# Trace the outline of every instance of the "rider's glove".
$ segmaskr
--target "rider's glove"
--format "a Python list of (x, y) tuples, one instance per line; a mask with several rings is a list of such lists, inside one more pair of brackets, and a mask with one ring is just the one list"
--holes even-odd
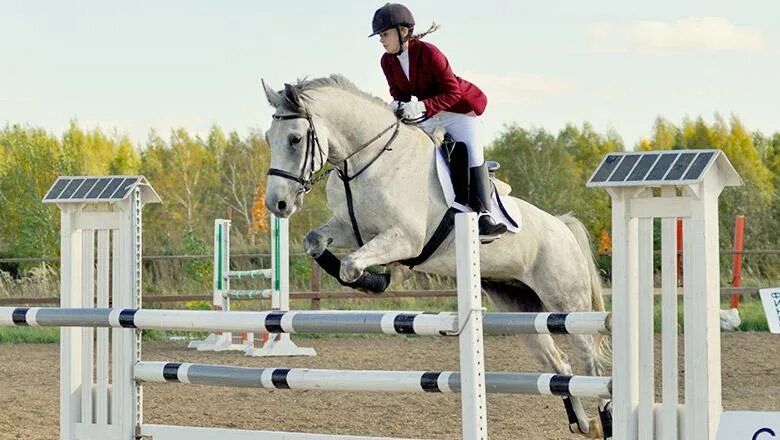
[(400, 103), (400, 109), (402, 118), (406, 120), (416, 120), (424, 118), (424, 114), (426, 110), (424, 103), (421, 101), (412, 101), (408, 102)]

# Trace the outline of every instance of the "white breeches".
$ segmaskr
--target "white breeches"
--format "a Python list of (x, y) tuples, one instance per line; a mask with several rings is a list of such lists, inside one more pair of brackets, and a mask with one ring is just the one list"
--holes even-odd
[(481, 166), (484, 162), (484, 148), (485, 148), (482, 123), (476, 115), (472, 114), (462, 114), (443, 111), (437, 114), (431, 118), (419, 124), (422, 129), (429, 133), (440, 127), (446, 130), (455, 141), (464, 142), (468, 148), (469, 164), (470, 167)]

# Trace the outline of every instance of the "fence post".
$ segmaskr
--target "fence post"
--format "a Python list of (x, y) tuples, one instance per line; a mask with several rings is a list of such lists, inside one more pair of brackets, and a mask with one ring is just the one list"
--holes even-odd
[[(732, 261), (732, 287), (741, 287), (741, 281), (742, 257), (745, 219), (745, 215), (737, 215), (735, 219), (735, 224), (733, 248), (735, 252)], [(730, 304), (732, 309), (739, 309), (739, 294), (732, 294)]]

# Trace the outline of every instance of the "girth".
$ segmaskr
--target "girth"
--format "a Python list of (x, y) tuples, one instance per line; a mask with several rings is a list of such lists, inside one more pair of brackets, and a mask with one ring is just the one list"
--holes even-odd
[(402, 264), (411, 268), (412, 268), (423, 263), (435, 253), (444, 241), (450, 234), (454, 228), (454, 219), (459, 210), (451, 207), (446, 210), (442, 219), (429, 240), (424, 246), (420, 254), (416, 257), (409, 259), (398, 261)]

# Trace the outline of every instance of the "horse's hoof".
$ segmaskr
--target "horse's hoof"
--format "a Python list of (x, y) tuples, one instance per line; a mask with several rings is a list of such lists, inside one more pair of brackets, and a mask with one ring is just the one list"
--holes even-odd
[(589, 438), (594, 438), (601, 439), (605, 436), (602, 427), (601, 422), (599, 417), (594, 417), (590, 419), (590, 432), (587, 434)]
[(600, 421), (598, 417), (593, 418), (589, 419), (588, 431), (586, 432), (580, 427), (579, 422), (570, 424), (569, 428), (572, 433), (581, 435), (587, 438), (603, 439), (603, 432)]
[(594, 417), (589, 419), (589, 428), (588, 432), (582, 432), (577, 426), (577, 433), (581, 434), (587, 438), (599, 439), (603, 439), (603, 432), (599, 417)]
[(303, 246), (306, 253), (310, 256), (315, 258), (320, 256), (326, 249), (328, 245), (331, 240), (326, 240), (323, 236), (318, 233), (314, 231), (310, 231), (305, 237), (303, 241)]
[(340, 269), (339, 277), (343, 282), (350, 283), (355, 282), (360, 276), (363, 272), (363, 268), (356, 265), (354, 261), (350, 256), (346, 256), (342, 261)]

